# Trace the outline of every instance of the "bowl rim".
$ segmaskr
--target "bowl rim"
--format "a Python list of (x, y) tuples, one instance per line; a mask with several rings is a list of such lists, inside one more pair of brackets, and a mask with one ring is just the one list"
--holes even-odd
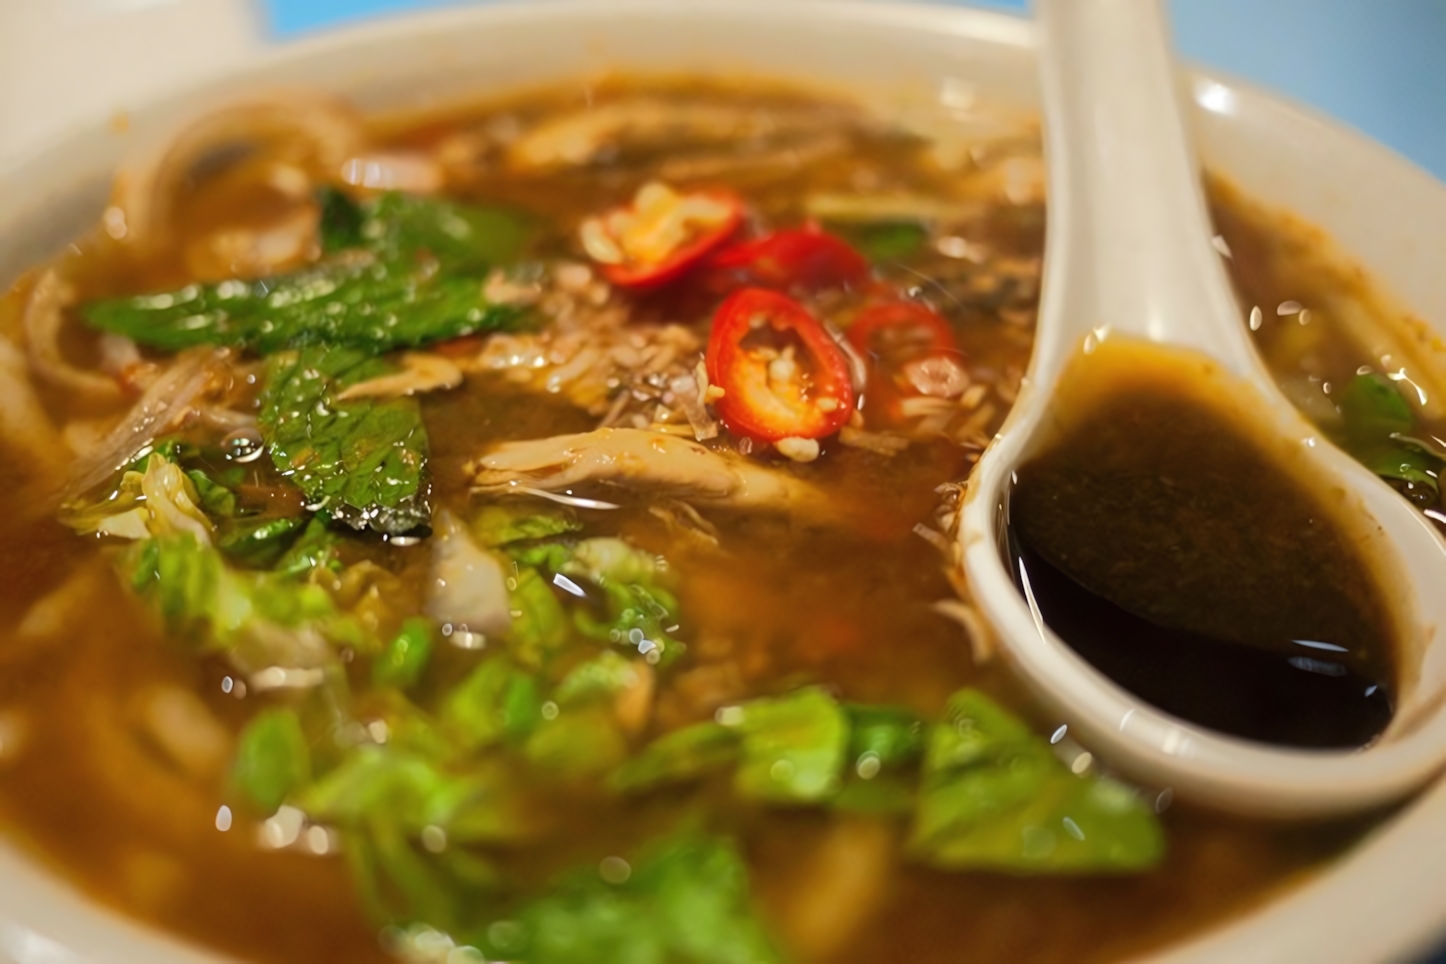
[[(1429, 886), (1446, 857), (1446, 780), (1439, 780), (1358, 844), (1313, 875), (1243, 911), (1192, 932), (1144, 958), (1164, 964), (1198, 964), (1212, 960), (1253, 961), (1293, 960), (1316, 956), (1404, 959), (1427, 952), (1446, 929), (1446, 900)], [(926, 3), (873, 0), (693, 0), (551, 0), (528, 3), (516, 1), (400, 13), (295, 38), (217, 76), (148, 100), (135, 112), (137, 116), (172, 112), (190, 104), (210, 103), (245, 79), (261, 79), (274, 69), (377, 42), (412, 43), (456, 29), (551, 21), (568, 28), (580, 20), (663, 17), (800, 24), (826, 15), (831, 22), (857, 32), (873, 26), (920, 35), (943, 35), (995, 46), (1033, 58), (1034, 25), (1010, 13)], [(43, 901), (61, 902), (61, 929), (0, 911), (0, 949), (22, 962), (45, 959), (95, 961), (136, 959), (123, 948), (147, 948), (153, 961), (215, 961), (215, 952), (131, 918), (82, 895), (75, 885), (8, 840), (0, 840), (0, 907), (37, 907)], [(1446, 193), (1439, 181), (1396, 152), (1316, 110), (1218, 72), (1194, 70), (1196, 101), (1207, 110), (1206, 91), (1229, 91), (1241, 113), (1255, 112), (1325, 137), (1382, 174), (1405, 182), (1407, 191)], [(104, 134), (102, 118), (90, 117), (0, 162), (0, 174), (7, 185), (34, 180), (47, 163)], [(1351, 941), (1320, 926), (1321, 921), (1350, 923)], [(1395, 888), (1368, 887), (1371, 880), (1404, 882)], [(32, 205), (51, 206), (54, 198), (38, 198)], [(73, 927), (77, 942), (67, 950)]]

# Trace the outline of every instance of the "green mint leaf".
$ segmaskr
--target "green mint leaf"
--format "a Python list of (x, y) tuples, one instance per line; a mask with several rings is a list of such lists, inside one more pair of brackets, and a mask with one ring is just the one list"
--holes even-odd
[(439, 197), (387, 192), (359, 204), (361, 219), (358, 229), (361, 246), (372, 250), (388, 261), (430, 257), (446, 268), (479, 269), (514, 261), (524, 248), (529, 233), (527, 224), (516, 213), (497, 208), (465, 204)]
[(274, 465), (300, 488), (312, 507), (352, 527), (396, 535), (430, 525), (430, 483), (427, 476), (428, 441), (418, 402), (413, 398), (335, 400), (341, 389), (392, 372), (390, 363), (354, 349), (316, 347), (275, 355), (267, 359), (265, 388), (262, 394), (259, 424)]
[(203, 344), (237, 347), (263, 354), (316, 345), (347, 346), (375, 354), (473, 333), (511, 328), (522, 318), (519, 308), (489, 304), (482, 294), (481, 276), (437, 274), (378, 262), (370, 255), (323, 263), (294, 274), (254, 281), (232, 280), (210, 285), (192, 284), (174, 292), (92, 302), (81, 309), (81, 316), (95, 328), (124, 335), (148, 347), (174, 352)]
[(348, 249), (364, 247), (365, 243), (362, 232), (365, 215), (361, 205), (344, 192), (332, 187), (323, 187), (317, 191), (315, 196), (321, 213), (319, 230), (323, 253), (332, 254)]
[(146, 346), (172, 351), (203, 344), (234, 346), (264, 353), (319, 344), (345, 345), (376, 353), (514, 325), (522, 315), (518, 308), (489, 304), (482, 294), (482, 278), (487, 268), (514, 260), (525, 245), (528, 227), (516, 216), (500, 209), (472, 206), (444, 199), (389, 193), (358, 203), (336, 191), (321, 193), (323, 249), (333, 256), (319, 264), (291, 274), (251, 281), (231, 280), (209, 285), (191, 284), (175, 292), (96, 301), (82, 307), (82, 316), (96, 328), (123, 334)]

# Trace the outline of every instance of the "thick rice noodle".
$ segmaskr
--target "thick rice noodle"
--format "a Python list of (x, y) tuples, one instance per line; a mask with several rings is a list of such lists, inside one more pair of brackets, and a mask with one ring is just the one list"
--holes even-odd
[(353, 109), (343, 102), (318, 93), (285, 92), (266, 99), (238, 105), (209, 114), (175, 136), (166, 148), (119, 177), (112, 203), (123, 215), (124, 231), (117, 231), (127, 244), (141, 251), (167, 243), (174, 202), (185, 182), (202, 162), (221, 156), (228, 150), (269, 145), (320, 184), (339, 178), (343, 164), (358, 153), (366, 139), (363, 127)]
[(226, 352), (209, 349), (197, 349), (181, 354), (170, 368), (154, 382), (131, 410), (92, 451), (81, 453), (73, 466), (66, 490), (67, 496), (78, 495), (101, 483), (146, 445), (191, 414), (201, 398), (213, 384), (221, 379)]
[(110, 403), (120, 400), (121, 390), (116, 380), (104, 374), (70, 365), (60, 350), (60, 334), (65, 322), (65, 312), (74, 300), (73, 288), (54, 270), (47, 270), (40, 275), (33, 285), (23, 313), (23, 324), (29, 363), (37, 377), (81, 400), (91, 403)]

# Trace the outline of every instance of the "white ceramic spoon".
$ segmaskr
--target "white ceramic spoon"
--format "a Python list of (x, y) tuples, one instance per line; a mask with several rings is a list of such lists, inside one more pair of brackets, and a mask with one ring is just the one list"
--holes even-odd
[[(1181, 796), (1239, 812), (1281, 816), (1323, 816), (1385, 803), (1421, 785), (1446, 763), (1446, 642), (1434, 638), (1446, 621), (1446, 552), (1428, 522), (1393, 490), (1328, 442), (1284, 399), (1255, 353), (1211, 235), (1198, 166), (1191, 145), (1158, 0), (1037, 0), (1049, 183), (1048, 227), (1041, 311), (1030, 370), (1012, 415), (973, 472), (960, 526), (965, 569), (977, 604), (998, 634), (1002, 655), (1080, 740), (1127, 773)], [(1247, 742), (1187, 723), (1149, 705), (1096, 671), (1047, 628), (1016, 589), (1001, 546), (1008, 488), (1014, 469), (1040, 449), (1052, 431), (1051, 404), (1060, 372), (1075, 356), (1108, 339), (1124, 337), (1201, 352), (1257, 391), (1268, 429), (1300, 445), (1320, 486), (1340, 488), (1360, 525), (1365, 551), (1378, 562), (1402, 631), (1396, 715), (1385, 733), (1366, 749), (1346, 751), (1304, 750)]]

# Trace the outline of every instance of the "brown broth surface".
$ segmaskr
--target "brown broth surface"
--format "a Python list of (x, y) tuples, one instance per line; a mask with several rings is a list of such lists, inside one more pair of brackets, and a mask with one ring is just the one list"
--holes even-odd
[(1231, 407), (1210, 402), (1249, 389), (1232, 385), (1198, 361), (1141, 345), (1108, 342), (1070, 366), (1058, 390), (1059, 438), (1018, 470), (1008, 502), (1013, 566), (1051, 627), (1107, 676), (1174, 715), (1247, 739), (1311, 747), (1359, 747), (1376, 738), (1390, 720), (1396, 644), (1382, 588), (1336, 504), (1313, 489), (1289, 461), (1258, 437)]
[[(0, 523), (0, 720), (20, 736), (0, 759), (0, 813), (6, 832), (101, 902), (247, 961), (386, 961), (376, 926), (363, 914), (341, 857), (263, 849), (256, 820), (238, 811), (224, 832), (217, 815), (229, 798), (225, 773), (184, 773), (139, 721), (148, 695), (167, 685), (193, 693), (232, 738), (269, 696), (239, 696), (226, 665), (171, 637), (113, 578), (103, 547), (52, 522), (10, 512)], [(680, 817), (691, 799), (714, 800), (715, 825), (743, 840), (759, 911), (803, 962), (1081, 962), (1114, 960), (1158, 945), (1263, 902), (1356, 842), (1373, 820), (1296, 827), (1238, 820), (1171, 804), (1167, 788), (1144, 788), (1160, 809), (1169, 849), (1162, 865), (1147, 873), (1102, 879), (935, 872), (904, 863), (898, 849), (905, 827), (895, 820), (728, 805), (726, 790), (709, 785), (690, 794), (650, 796), (641, 804), (579, 789), (538, 795), (536, 812), (569, 831), (507, 858), (507, 869), (524, 881), (543, 882), (560, 869), (632, 846)], [(1033, 707), (998, 661), (976, 663), (959, 627), (932, 607), (954, 594), (938, 554), (912, 530), (938, 506), (937, 486), (966, 478), (978, 449), (940, 440), (915, 444), (895, 457), (833, 445), (813, 464), (780, 467), (822, 487), (851, 524), (819, 528), (764, 515), (713, 514), (724, 551), (705, 551), (637, 504), (612, 513), (582, 512), (589, 534), (619, 534), (666, 557), (678, 573), (690, 660), (659, 694), (654, 726), (664, 731), (707, 715), (717, 703), (819, 682), (845, 699), (905, 706), (932, 719), (961, 685), (980, 687), (1048, 734), (1062, 723)], [(985, 439), (999, 426), (1029, 356), (1035, 292), (988, 264), (1037, 261), (1043, 246), (1043, 205), (968, 202), (954, 196), (959, 173), (939, 168), (920, 141), (860, 120), (847, 104), (817, 106), (849, 149), (771, 176), (711, 175), (695, 181), (731, 184), (774, 224), (802, 221), (802, 198), (823, 192), (913, 193), (954, 203), (957, 235), (988, 253), (984, 265), (942, 253), (907, 271), (883, 265), (882, 275), (936, 294), (977, 379), (1004, 385), (976, 427)], [(461, 389), (424, 398), (437, 504), (460, 509), (468, 503), (462, 464), (499, 441), (587, 430), (596, 418), (491, 376), (473, 376)], [(577, 255), (568, 241), (580, 218), (631, 196), (657, 157), (539, 177), (512, 174), (483, 153), (450, 190), (463, 198), (505, 201), (548, 224), (532, 253)], [(1217, 185), (1217, 219), (1234, 249), (1236, 282), (1255, 297), (1359, 299), (1365, 284), (1326, 273), (1299, 278), (1289, 270), (1301, 227), (1236, 211), (1242, 202)], [(101, 238), (66, 266), (85, 297), (164, 289), (190, 279), (179, 249), (137, 265)], [(517, 125), (581, 101), (576, 87), (385, 130), (393, 146), (424, 146), (500, 125)], [(65, 634), (38, 645), (15, 630), (30, 604), (85, 571)], [(811, 106), (805, 95), (700, 83), (649, 90), (664, 99), (699, 95), (765, 105)], [(419, 595), (426, 549), (367, 547), (356, 554), (377, 560)], [(229, 215), (225, 203), (196, 201), (180, 218), (187, 232)], [(688, 306), (643, 298), (636, 310), (705, 324)], [(436, 657), (441, 679), (460, 678), (469, 655), (443, 647)], [(67, 399), (46, 396), (58, 422), (77, 414)], [(14, 459), (0, 459), (0, 486), (20, 478)], [(605, 85), (586, 92), (602, 102), (631, 88)]]

